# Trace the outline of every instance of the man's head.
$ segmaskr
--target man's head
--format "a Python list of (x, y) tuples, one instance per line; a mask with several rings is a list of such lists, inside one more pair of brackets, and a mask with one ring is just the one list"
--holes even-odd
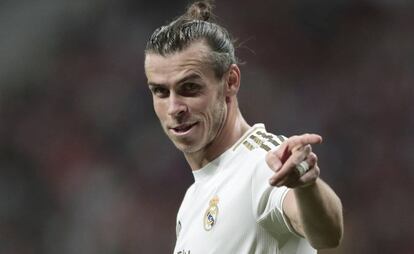
[[(179, 149), (187, 154), (206, 149), (220, 134), (225, 124), (229, 114), (237, 105), (235, 97), (240, 84), (240, 71), (235, 63), (234, 48), (226, 31), (217, 25), (202, 20), (191, 20), (186, 16), (190, 12), (196, 12), (204, 15), (209, 15), (209, 6), (202, 3), (195, 3), (189, 10), (186, 15), (177, 19), (167, 26), (157, 29), (152, 36), (147, 46), (145, 61), (145, 70), (153, 97), (154, 108), (164, 130), (168, 136)], [(193, 8), (202, 6), (208, 9)]]
[(155, 30), (147, 44), (145, 54), (153, 53), (165, 56), (173, 53), (182, 51), (195, 41), (204, 40), (210, 48), (209, 57), (209, 61), (219, 79), (227, 71), (231, 64), (235, 64), (236, 60), (234, 46), (229, 34), (226, 29), (219, 25), (209, 21), (212, 15), (211, 12), (212, 7), (210, 1), (200, 1), (194, 3), (188, 8), (186, 13), (170, 23)]

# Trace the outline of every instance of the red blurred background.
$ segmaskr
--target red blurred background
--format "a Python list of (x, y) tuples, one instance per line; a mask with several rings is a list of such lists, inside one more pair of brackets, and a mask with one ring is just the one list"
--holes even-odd
[[(183, 157), (164, 135), (155, 116), (143, 69), (144, 49), (147, 40), (154, 29), (182, 13), (188, 1), (164, 1), (100, 0), (70, 1), (66, 0), (5, 1), (0, 4), (0, 253), (14, 254), (51, 253), (71, 254), (116, 253), (172, 253), (175, 236), (175, 215), (185, 191), (194, 179)], [(414, 7), (411, 1), (364, 1), (324, 0), (266, 1), (258, 2), (229, 0), (215, 3), (219, 20), (237, 39), (237, 53), (242, 62), (242, 87), (239, 97), (242, 111), (250, 124), (263, 121), (271, 132), (288, 136), (305, 132), (315, 132), (324, 136), (324, 143), (314, 148), (318, 154), (323, 177), (337, 192), (344, 204), (345, 222), (345, 237), (341, 247), (319, 253), (414, 253), (413, 201), (410, 194), (414, 189), (414, 134), (414, 71)]]

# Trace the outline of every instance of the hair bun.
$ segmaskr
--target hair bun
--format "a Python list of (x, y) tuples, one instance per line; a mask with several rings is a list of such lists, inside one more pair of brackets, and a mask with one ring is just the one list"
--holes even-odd
[(196, 1), (198, 2), (194, 2), (188, 9), (187, 12), (187, 16), (189, 19), (198, 20), (208, 21), (211, 15), (212, 7), (212, 5), (210, 1)]

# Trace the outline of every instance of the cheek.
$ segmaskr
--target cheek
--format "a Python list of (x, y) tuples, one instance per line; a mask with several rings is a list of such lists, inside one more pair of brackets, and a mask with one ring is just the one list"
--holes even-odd
[(216, 100), (214, 104), (209, 105), (209, 107), (207, 113), (208, 121), (211, 126), (212, 131), (216, 131), (213, 129), (215, 129), (220, 125), (223, 120), (225, 112), (225, 103), (219, 100)]
[(164, 103), (163, 103), (158, 100), (154, 99), (153, 104), (154, 110), (158, 118), (161, 120), (165, 118), (166, 110)]

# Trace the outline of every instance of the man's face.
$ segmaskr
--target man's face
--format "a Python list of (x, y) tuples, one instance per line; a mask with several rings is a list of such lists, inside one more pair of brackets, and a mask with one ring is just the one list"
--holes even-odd
[(152, 93), (154, 108), (164, 130), (177, 148), (185, 153), (191, 153), (199, 151), (206, 148), (216, 137), (220, 131), (226, 118), (227, 110), (224, 92), (224, 79), (219, 79), (216, 77), (212, 67), (207, 64), (206, 59), (209, 48), (202, 42), (194, 42), (187, 48), (180, 52), (165, 56), (150, 53), (146, 55), (145, 64), (145, 70), (148, 80), (149, 87)]

